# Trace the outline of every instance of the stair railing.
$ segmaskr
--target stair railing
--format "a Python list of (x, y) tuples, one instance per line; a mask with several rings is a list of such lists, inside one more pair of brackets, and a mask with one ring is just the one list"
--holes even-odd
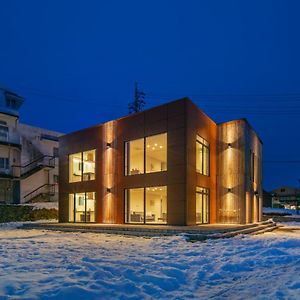
[(37, 158), (23, 165), (16, 165), (12, 166), (13, 170), (14, 175), (15, 174), (17, 173), (16, 170), (19, 170), (19, 176), (21, 176), (35, 169), (36, 168), (46, 167), (50, 167), (54, 168), (55, 166), (55, 157), (53, 156), (48, 155), (44, 155), (42, 156)]
[(56, 184), (50, 184), (46, 183), (48, 184), (44, 184), (30, 192), (31, 193), (26, 194), (23, 198), (23, 202), (28, 202), (34, 198), (42, 194), (47, 194), (50, 196), (54, 196), (55, 194), (55, 188)]

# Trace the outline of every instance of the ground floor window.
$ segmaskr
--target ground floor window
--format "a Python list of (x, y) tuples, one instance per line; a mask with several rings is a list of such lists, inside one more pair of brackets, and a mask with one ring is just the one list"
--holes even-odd
[(69, 222), (95, 222), (95, 192), (85, 192), (81, 193), (75, 193), (69, 194)]
[(209, 189), (201, 187), (197, 187), (196, 190), (196, 223), (199, 224), (205, 224), (209, 223)]
[(125, 223), (130, 223), (163, 224), (167, 222), (167, 186), (158, 186), (156, 187), (139, 188), (129, 189), (125, 189)]

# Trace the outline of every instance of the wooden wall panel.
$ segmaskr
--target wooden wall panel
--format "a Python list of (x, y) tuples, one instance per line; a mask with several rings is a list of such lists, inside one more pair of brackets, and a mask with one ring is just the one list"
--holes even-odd
[[(251, 223), (261, 220), (260, 196), (261, 192), (261, 142), (254, 131), (245, 119), (238, 120), (224, 123), (218, 125), (218, 136), (217, 175), (218, 223)], [(251, 171), (251, 153), (255, 153), (255, 172), (254, 181), (252, 180)]]

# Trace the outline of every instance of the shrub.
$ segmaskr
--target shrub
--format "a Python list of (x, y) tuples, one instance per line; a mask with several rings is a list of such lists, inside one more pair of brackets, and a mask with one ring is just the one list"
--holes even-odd
[(46, 208), (38, 209), (33, 209), (35, 208), (31, 206), (11, 205), (0, 205), (0, 223), (12, 222), (23, 221), (33, 221), (51, 219), (57, 219), (58, 217), (58, 211), (55, 209), (44, 209)]

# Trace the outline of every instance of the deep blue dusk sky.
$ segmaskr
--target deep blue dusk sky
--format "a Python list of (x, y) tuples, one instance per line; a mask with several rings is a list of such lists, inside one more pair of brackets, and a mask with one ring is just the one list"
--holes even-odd
[(67, 133), (127, 114), (127, 103), (132, 100), (134, 81), (138, 81), (141, 89), (147, 93), (147, 108), (187, 95), (213, 119), (217, 122), (246, 117), (256, 130), (264, 142), (264, 186), (268, 190), (284, 185), (298, 186), (300, 163), (279, 161), (300, 161), (300, 38), (300, 1), (279, 0), (193, 1), (140, 1), (44, 0), (8, 1), (0, 0), (0, 84), (12, 89), (27, 99), (20, 113), (22, 122)]

